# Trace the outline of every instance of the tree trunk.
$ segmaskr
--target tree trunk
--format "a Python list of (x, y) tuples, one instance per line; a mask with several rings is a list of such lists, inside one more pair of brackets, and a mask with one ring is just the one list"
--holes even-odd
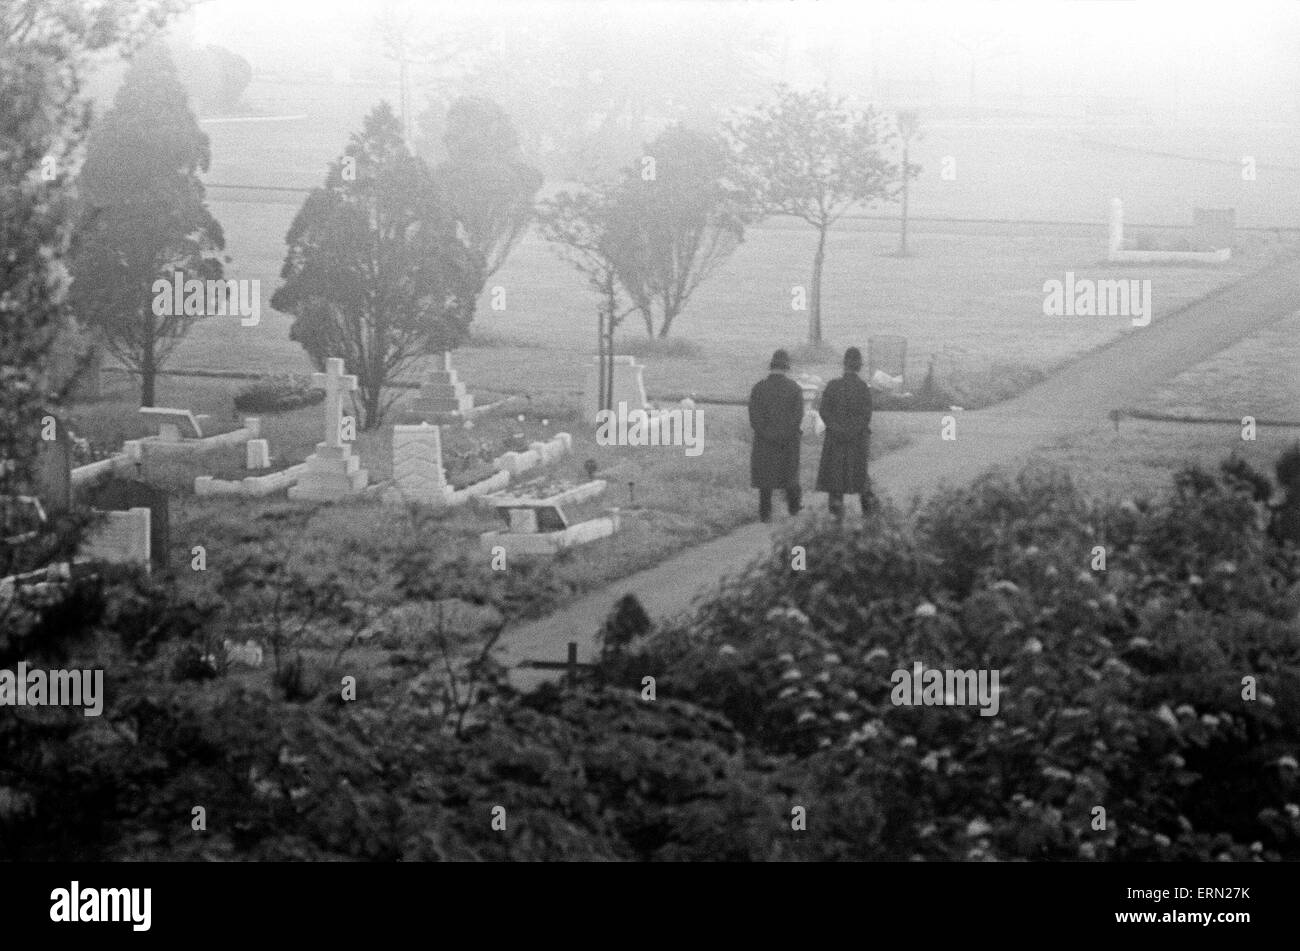
[(813, 347), (821, 346), (822, 338), (821, 286), (828, 226), (822, 226), (819, 230), (818, 242), (814, 259), (812, 278), (811, 297), (811, 307), (809, 329), (809, 342)]
[(902, 184), (900, 256), (906, 256), (908, 252), (907, 245), (908, 213), (908, 200), (909, 196), (908, 179), (908, 165), (909, 151), (907, 142), (905, 140), (903, 152)]
[(152, 315), (146, 314), (144, 319), (149, 321), (149, 328), (142, 348), (141, 359), (141, 407), (155, 407), (155, 386), (157, 369), (156, 364), (155, 344), (152, 321)]
[(658, 334), (659, 339), (664, 339), (668, 338), (672, 322), (675, 318), (676, 314), (665, 311)]
[(361, 409), (364, 413), (364, 420), (360, 421), (362, 430), (370, 431), (378, 427), (381, 422), (381, 414), (380, 407), (382, 396), (382, 385), (363, 388)]

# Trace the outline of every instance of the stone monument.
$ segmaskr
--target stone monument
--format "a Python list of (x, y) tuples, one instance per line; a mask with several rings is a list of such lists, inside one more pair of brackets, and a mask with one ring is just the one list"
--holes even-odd
[(324, 403), (324, 442), (317, 444), (315, 453), (306, 459), (306, 468), (296, 484), (288, 489), (289, 497), (296, 500), (332, 500), (360, 493), (368, 483), (368, 471), (360, 468), (360, 458), (351, 455), (351, 446), (341, 439), (343, 423), (342, 404), (344, 394), (357, 390), (357, 377), (344, 373), (344, 361), (338, 357), (326, 360), (326, 373), (313, 373), (313, 386), (324, 388), (326, 395)]
[(449, 415), (468, 415), (473, 409), (473, 396), (467, 393), (465, 385), (457, 379), (457, 374), (451, 363), (451, 352), (443, 352), (437, 355), (437, 369), (428, 371), (419, 393), (409, 406), (407, 412), (431, 417)]

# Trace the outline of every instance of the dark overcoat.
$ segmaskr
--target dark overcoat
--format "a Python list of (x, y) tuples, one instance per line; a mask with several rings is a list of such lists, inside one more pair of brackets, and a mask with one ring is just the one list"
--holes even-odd
[(872, 399), (870, 387), (855, 373), (847, 372), (842, 376), (828, 383), (821, 397), (819, 412), (826, 427), (816, 486), (816, 490), (834, 494), (856, 494), (868, 491), (867, 471)]
[(751, 483), (754, 488), (777, 489), (799, 484), (801, 426), (804, 411), (802, 390), (796, 382), (780, 373), (773, 373), (752, 387), (748, 405), (750, 423), (754, 433), (751, 454)]

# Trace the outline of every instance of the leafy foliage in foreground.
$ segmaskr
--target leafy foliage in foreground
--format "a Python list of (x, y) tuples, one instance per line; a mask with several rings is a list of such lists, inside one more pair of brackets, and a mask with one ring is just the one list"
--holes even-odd
[[(894, 514), (862, 533), (799, 539), (808, 549), (807, 571), (791, 571), (788, 553), (734, 581), (691, 628), (663, 633), (623, 666), (625, 675), (657, 675), (661, 695), (682, 696), (721, 713), (763, 751), (797, 758), (823, 856), (870, 859), (948, 858), (1174, 860), (1300, 856), (1297, 757), (1300, 753), (1300, 596), (1296, 552), (1270, 542), (1259, 476), (1235, 460), (1216, 475), (1193, 469), (1176, 476), (1174, 493), (1162, 501), (1102, 507), (1090, 503), (1058, 472), (1026, 471), (1013, 481), (997, 475), (935, 500), (908, 523)], [(895, 706), (890, 675), (919, 661), (927, 668), (1000, 670), (1000, 709), (986, 718), (973, 706)], [(1092, 569), (1099, 545), (1106, 552), (1106, 570)]]
[[(1184, 470), (1165, 498), (1102, 506), (1083, 497), (1060, 472), (1027, 470), (1015, 478), (992, 475), (906, 515), (888, 510), (861, 533), (818, 527), (731, 582), (687, 625), (658, 631), (606, 652), (598, 683), (519, 695), (490, 678), (468, 717), (451, 718), (431, 655), (389, 690), (364, 685), (349, 703), (327, 681), (315, 696), (291, 696), (283, 685), (255, 689), (223, 676), (177, 683), (164, 674), (162, 646), (181, 641), (209, 650), (210, 608), (118, 579), (78, 612), (94, 636), (82, 639), (112, 671), (108, 709), (101, 720), (54, 716), (0, 732), (0, 853), (19, 858), (776, 860), (783, 859), (1300, 859), (1297, 757), (1300, 752), (1300, 567), (1296, 549), (1269, 536), (1268, 480), (1233, 460), (1216, 473)], [(977, 706), (895, 706), (890, 673), (918, 661), (928, 668), (997, 669), (1002, 687), (996, 716), (981, 716)], [(791, 570), (790, 545), (806, 547), (807, 570)], [(190, 828), (195, 805), (206, 809), (207, 831)], [(806, 809), (807, 831), (791, 828), (794, 808)], [(505, 829), (493, 828), (495, 807), (504, 807)]]

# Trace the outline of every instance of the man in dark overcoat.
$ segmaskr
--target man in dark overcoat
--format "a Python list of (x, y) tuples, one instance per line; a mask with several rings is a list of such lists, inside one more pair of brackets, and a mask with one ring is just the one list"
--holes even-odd
[(858, 348), (851, 347), (844, 353), (844, 375), (828, 383), (821, 397), (819, 412), (826, 428), (816, 483), (817, 490), (828, 492), (828, 508), (837, 521), (842, 521), (844, 513), (844, 495), (858, 494), (863, 515), (868, 511), (872, 501), (868, 472), (868, 458), (872, 397), (870, 387), (858, 375), (862, 365), (862, 357)]
[(783, 489), (788, 512), (793, 516), (801, 509), (801, 490), (799, 481), (801, 425), (804, 411), (802, 388), (788, 376), (791, 365), (788, 353), (784, 350), (776, 350), (770, 362), (770, 374), (752, 388), (748, 405), (749, 417), (753, 433), (751, 456), (751, 483), (759, 492), (759, 516), (765, 523), (771, 520), (773, 489)]

